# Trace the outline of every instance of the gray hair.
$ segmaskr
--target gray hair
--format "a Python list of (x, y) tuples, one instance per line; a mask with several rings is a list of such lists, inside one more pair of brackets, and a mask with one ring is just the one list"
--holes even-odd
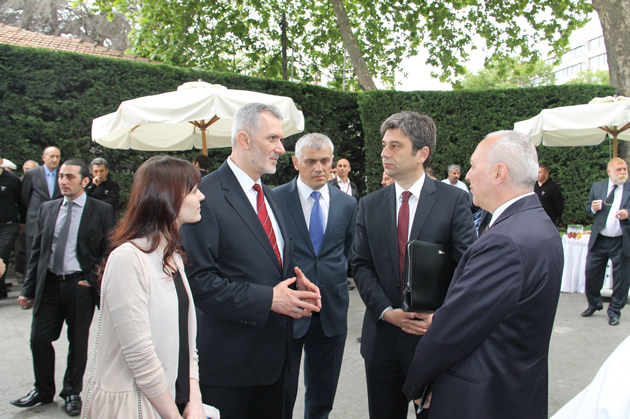
[(456, 164), (452, 164), (448, 166), (447, 171), (449, 173), (454, 170), (461, 171), (461, 167)]
[(106, 170), (107, 168), (108, 170), (108, 163), (104, 158), (98, 157), (94, 159), (93, 159), (90, 164), (90, 167), (92, 167), (95, 165), (104, 165)]
[(279, 110), (276, 106), (259, 103), (249, 103), (238, 110), (234, 116), (232, 127), (232, 148), (236, 147), (237, 143), (237, 135), (240, 131), (244, 131), (252, 137), (254, 137), (256, 133), (260, 128), (260, 114), (264, 112), (269, 112), (278, 119), (282, 121), (282, 116)]
[(429, 154), (424, 164), (425, 168), (430, 163), (436, 147), (436, 127), (432, 118), (426, 115), (411, 111), (404, 111), (392, 115), (385, 120), (381, 127), (381, 136), (389, 129), (394, 129), (398, 128), (403, 134), (411, 140), (412, 144), (412, 149), (414, 154), (419, 150), (426, 146), (429, 148)]
[(299, 161), (303, 153), (303, 148), (308, 147), (313, 148), (320, 151), (322, 147), (330, 147), (331, 151), (331, 155), (334, 154), (334, 146), (330, 138), (323, 134), (319, 133), (310, 133), (303, 136), (296, 142), (295, 149), (295, 155)]
[(496, 137), (500, 137), (490, 148), (488, 156), (488, 161), (490, 168), (502, 162), (507, 166), (510, 178), (513, 184), (533, 190), (533, 186), (538, 176), (538, 158), (535, 146), (528, 136), (514, 131), (506, 130), (489, 133), (485, 138)]

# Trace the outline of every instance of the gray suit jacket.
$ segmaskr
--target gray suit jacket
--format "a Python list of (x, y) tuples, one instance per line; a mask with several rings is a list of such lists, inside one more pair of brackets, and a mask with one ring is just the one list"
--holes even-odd
[[(348, 256), (351, 249), (355, 228), (357, 207), (356, 200), (329, 184), (323, 186), (329, 189), (330, 201), (327, 224), (323, 240), (317, 256), (314, 251), (298, 193), (296, 179), (273, 190), (280, 202), (285, 222), (294, 245), (294, 262), (304, 273), (310, 281), (317, 284), (322, 296), (322, 309), (320, 313), (321, 324), (325, 335), (329, 337), (347, 333), (347, 312), (349, 303), (347, 279)], [(312, 317), (304, 317), (294, 321), (294, 338), (301, 338), (307, 333)]]
[(55, 180), (54, 194), (50, 199), (44, 166), (40, 166), (26, 172), (22, 182), (22, 202), (27, 209), (26, 226), (26, 235), (31, 237), (35, 236), (38, 210), (42, 203), (55, 199), (62, 198), (57, 181), (59, 171), (59, 167), (57, 170), (57, 177)]
[[(589, 251), (593, 248), (599, 231), (605, 228), (608, 215), (611, 207), (605, 204), (602, 209), (594, 214), (595, 218), (591, 228), (591, 233), (588, 246)], [(589, 195), (585, 208), (587, 215), (594, 215), (591, 208), (593, 200), (600, 200), (605, 201), (608, 193), (608, 179), (593, 183)], [(630, 224), (629, 219), (619, 221), (622, 232), (622, 247), (624, 256), (630, 256)], [(630, 182), (623, 183), (622, 201), (620, 205), (620, 209), (627, 209), (630, 213)]]

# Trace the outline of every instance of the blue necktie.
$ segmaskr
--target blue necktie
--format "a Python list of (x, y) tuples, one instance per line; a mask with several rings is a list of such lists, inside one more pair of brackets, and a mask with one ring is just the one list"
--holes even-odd
[(324, 233), (324, 229), (323, 216), (319, 200), (321, 193), (317, 191), (313, 191), (311, 196), (314, 200), (314, 204), (311, 213), (309, 225), (309, 233), (313, 246), (315, 253), (318, 254), (321, 245), (323, 240)]

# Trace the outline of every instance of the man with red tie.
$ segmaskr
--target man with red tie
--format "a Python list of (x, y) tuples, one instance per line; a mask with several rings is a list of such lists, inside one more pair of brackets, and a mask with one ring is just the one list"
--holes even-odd
[(261, 175), (275, 173), (278, 158), (284, 153), (281, 115), (277, 108), (253, 102), (241, 108), (234, 117), (232, 132), (232, 153), (219, 169), (203, 178), (199, 188), (209, 199), (201, 203), (202, 220), (196, 224), (183, 226), (181, 230), (182, 242), (189, 256), (187, 273), (197, 309), (200, 386), (203, 402), (219, 408), (222, 419), (239, 418), (282, 418), (282, 394), (284, 373), (288, 361), (294, 320), (309, 315), (321, 307), (319, 289), (305, 277), (293, 262), (292, 243), (276, 197), (260, 180)]
[(381, 188), (360, 200), (353, 251), (352, 268), (357, 288), (366, 306), (362, 332), (361, 353), (365, 361), (370, 419), (386, 418), (397, 419), (407, 418), (409, 402), (402, 390), (416, 346), (426, 325), (413, 314), (401, 310), (402, 279), (405, 245), (408, 240), (418, 240), (450, 246), (456, 264), (476, 237), (467, 193), (425, 176), (424, 167), (429, 164), (436, 146), (436, 126), (429, 116), (407, 111), (392, 115), (382, 124), (381, 131), (383, 136), (381, 156), (385, 173), (396, 181), (393, 187)]

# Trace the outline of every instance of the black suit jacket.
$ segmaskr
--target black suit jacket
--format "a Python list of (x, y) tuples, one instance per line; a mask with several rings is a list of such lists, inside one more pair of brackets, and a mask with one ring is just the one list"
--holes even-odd
[[(352, 182), (350, 180), (350, 186), (351, 196), (355, 198), (356, 199), (358, 199), (358, 193), (356, 185)], [(337, 189), (341, 189), (337, 178), (334, 179), (328, 182), (328, 184), (337, 188)]]
[[(40, 205), (51, 200), (46, 179), (46, 173), (43, 165), (30, 170), (25, 173), (22, 183), (22, 202), (27, 209), (26, 228), (26, 235), (31, 237), (35, 236), (37, 220), (37, 216)], [(62, 197), (59, 188), (57, 180), (58, 178), (59, 168), (57, 168), (57, 176), (55, 179), (55, 185), (52, 199), (57, 199)]]
[[(608, 194), (608, 179), (593, 183), (589, 195), (585, 208), (587, 215), (593, 216), (592, 207), (593, 200), (600, 200), (605, 201)], [(602, 210), (598, 211), (594, 214), (594, 220), (591, 229), (591, 233), (588, 245), (590, 251), (595, 244), (597, 236), (601, 230), (605, 228), (607, 219), (611, 206), (603, 205)], [(622, 232), (622, 250), (624, 256), (630, 256), (630, 219), (620, 220), (619, 221)], [(623, 183), (622, 199), (619, 209), (627, 209), (630, 213), (630, 182)]]
[(428, 417), (453, 418), (547, 418), (548, 378), (548, 349), (559, 296), (564, 259), (560, 236), (542, 207), (536, 195), (532, 194), (517, 201), (508, 207), (488, 230), (465, 253), (457, 268), (443, 305), (434, 315), (432, 324), (424, 337), (419, 343), (403, 389), (409, 399), (417, 398), (425, 386), (435, 380)]
[[(76, 252), (79, 263), (83, 272), (87, 273), (85, 280), (93, 287), (95, 302), (100, 288), (97, 279), (97, 264), (105, 257), (107, 249), (107, 235), (115, 224), (114, 211), (111, 205), (87, 197), (82, 214), (78, 231)], [(37, 313), (44, 290), (51, 252), (55, 226), (58, 213), (64, 199), (56, 199), (42, 204), (37, 214), (36, 221), (36, 229), (31, 252), (29, 257), (25, 279), (20, 295), (29, 298), (34, 298), (34, 314)]]
[[(281, 203), (283, 216), (294, 245), (294, 261), (310, 281), (318, 285), (322, 298), (322, 308), (320, 314), (322, 329), (327, 337), (339, 335), (347, 332), (347, 314), (349, 302), (347, 279), (348, 258), (354, 237), (357, 207), (356, 200), (334, 187), (327, 185), (330, 198), (328, 218), (324, 237), (317, 255), (314, 251), (299, 196), (296, 179), (273, 190)], [(301, 338), (307, 333), (312, 317), (303, 317), (294, 321), (294, 338)]]
[[(379, 319), (386, 307), (401, 308), (401, 291), (399, 287), (399, 272), (397, 234), (395, 185), (391, 185), (360, 199), (352, 263), (353, 276), (360, 294), (366, 306), (366, 313), (363, 324), (361, 347), (361, 354), (368, 363), (386, 356), (395, 351), (397, 339), (408, 340), (407, 349), (410, 357), (420, 337), (407, 334), (391, 324)], [(421, 192), (414, 220), (411, 226), (410, 240), (418, 240), (451, 246), (454, 259), (457, 263), (476, 237), (475, 230), (467, 194), (460, 189), (426, 177)]]
[(226, 387), (239, 387), (271, 384), (277, 380), (283, 370), (293, 326), (292, 318), (271, 311), (273, 287), (286, 278), (293, 277), (292, 243), (283, 219), (280, 205), (271, 190), (263, 185), (263, 191), (276, 218), (284, 241), (283, 265), (281, 269), (265, 231), (253, 207), (228, 164), (224, 163), (220, 168), (202, 179), (199, 189), (207, 198), (201, 203), (201, 222), (194, 224), (185, 224), (180, 230), (182, 242), (189, 257), (186, 271), (197, 310), (198, 326), (197, 346), (199, 353), (200, 383), (207, 385)]

